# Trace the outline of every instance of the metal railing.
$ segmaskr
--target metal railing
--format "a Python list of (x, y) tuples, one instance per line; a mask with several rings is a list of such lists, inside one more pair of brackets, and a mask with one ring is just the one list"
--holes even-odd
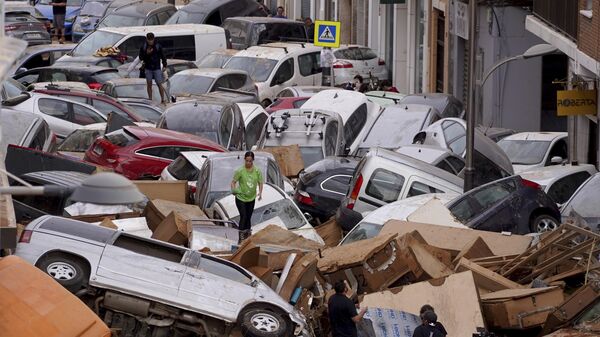
[(533, 12), (535, 16), (541, 19), (573, 40), (577, 41), (579, 9), (577, 0), (533, 0)]

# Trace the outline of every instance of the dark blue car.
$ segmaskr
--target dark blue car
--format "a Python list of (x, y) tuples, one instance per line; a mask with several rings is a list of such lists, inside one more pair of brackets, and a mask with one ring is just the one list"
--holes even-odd
[[(67, 0), (66, 12), (65, 17), (65, 36), (71, 36), (73, 23), (76, 17), (78, 16), (82, 6), (86, 0)], [(53, 22), (53, 8), (51, 5), (51, 0), (40, 0), (36, 2), (35, 7), (46, 17)]]
[(94, 31), (98, 22), (100, 21), (107, 11), (112, 1), (113, 0), (87, 0), (83, 6), (79, 14), (74, 21), (72, 31), (72, 42), (79, 42), (87, 33)]

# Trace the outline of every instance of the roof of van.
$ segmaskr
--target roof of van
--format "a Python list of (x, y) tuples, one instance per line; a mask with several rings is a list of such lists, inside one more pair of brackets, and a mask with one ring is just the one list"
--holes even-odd
[(158, 37), (175, 33), (180, 34), (210, 34), (225, 33), (223, 28), (211, 25), (199, 24), (178, 24), (176, 25), (165, 25), (143, 26), (121, 27), (108, 27), (100, 28), (99, 31), (114, 33), (125, 35), (132, 34), (144, 35), (147, 33), (151, 32)]
[(229, 20), (243, 21), (247, 22), (258, 23), (286, 23), (304, 25), (304, 21), (298, 21), (291, 19), (280, 18), (270, 17), (243, 17), (240, 16), (236, 17), (231, 17), (226, 19), (226, 21)]
[(439, 178), (457, 186), (463, 187), (464, 180), (446, 171), (429, 164), (423, 161), (389, 150), (381, 148), (372, 148), (367, 156), (379, 157), (405, 165)]
[(234, 57), (251, 57), (273, 59), (278, 60), (289, 54), (302, 50), (309, 51), (320, 52), (321, 48), (309, 43), (293, 43), (275, 42), (256, 46), (252, 46), (244, 50), (239, 51)]

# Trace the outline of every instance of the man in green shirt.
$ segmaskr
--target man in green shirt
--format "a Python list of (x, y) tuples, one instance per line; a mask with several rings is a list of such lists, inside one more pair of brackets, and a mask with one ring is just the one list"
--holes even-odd
[(258, 196), (258, 200), (262, 199), (263, 184), (264, 182), (261, 171), (253, 165), (254, 159), (254, 153), (249, 151), (244, 154), (245, 165), (235, 171), (231, 185), (232, 192), (235, 196), (236, 206), (240, 215), (239, 227), (240, 235), (240, 242), (250, 235), (251, 219), (255, 203), (257, 187), (259, 191)]

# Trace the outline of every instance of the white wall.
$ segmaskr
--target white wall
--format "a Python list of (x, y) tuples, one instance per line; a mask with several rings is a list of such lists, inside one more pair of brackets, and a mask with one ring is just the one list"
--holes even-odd
[[(484, 125), (490, 125), (513, 129), (517, 131), (539, 131), (540, 126), (542, 62), (541, 57), (532, 59), (512, 61), (501, 67), (488, 79), (483, 90), (483, 100), (481, 106), (481, 113)], [(520, 55), (530, 47), (543, 41), (525, 29), (526, 10), (516, 7), (495, 7), (496, 16), (485, 6), (479, 6), (479, 51), (483, 57), (483, 73), (497, 62), (511, 56)]]

